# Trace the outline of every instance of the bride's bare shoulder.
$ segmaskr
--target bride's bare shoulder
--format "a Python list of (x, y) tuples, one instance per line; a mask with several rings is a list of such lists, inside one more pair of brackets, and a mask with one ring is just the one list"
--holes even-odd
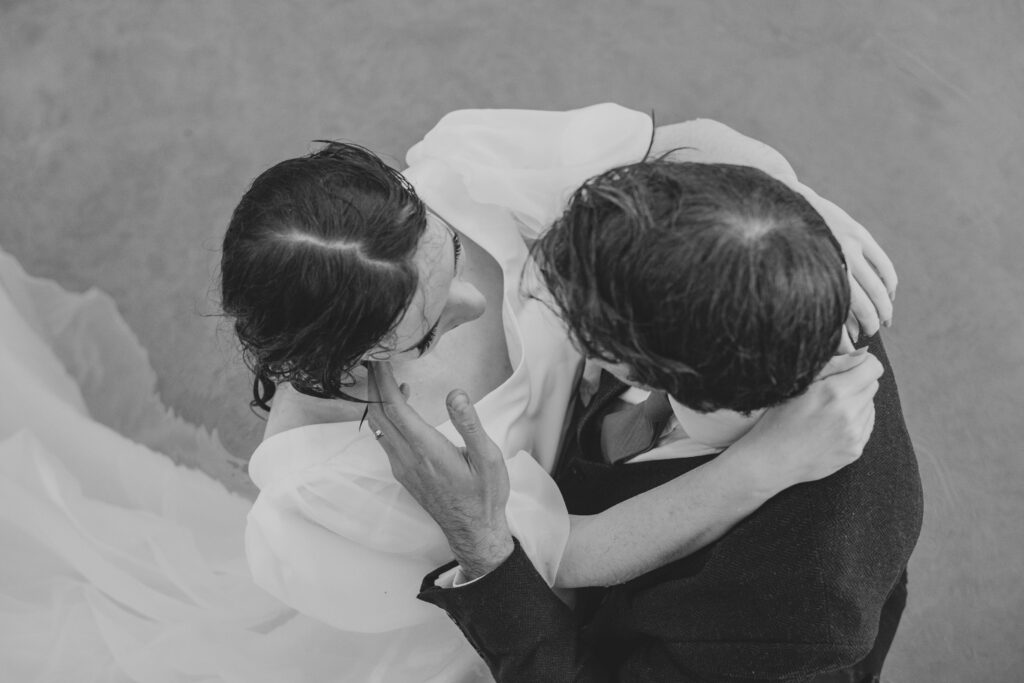
[(362, 416), (364, 407), (362, 404), (341, 400), (325, 400), (304, 395), (295, 390), (289, 384), (285, 383), (279, 386), (274, 398), (263, 436), (264, 440), (279, 433), (301, 427), (319, 424), (339, 422), (358, 421)]

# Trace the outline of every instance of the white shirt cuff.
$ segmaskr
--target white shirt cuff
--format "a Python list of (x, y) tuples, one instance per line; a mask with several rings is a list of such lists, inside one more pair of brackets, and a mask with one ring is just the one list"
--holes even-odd
[(486, 574), (471, 580), (467, 580), (460, 566), (456, 566), (440, 575), (435, 581), (435, 586), (445, 589), (450, 588), (456, 588), (468, 585), (486, 576)]

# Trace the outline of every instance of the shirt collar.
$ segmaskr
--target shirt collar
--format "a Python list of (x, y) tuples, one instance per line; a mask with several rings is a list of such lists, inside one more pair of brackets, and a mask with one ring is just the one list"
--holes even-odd
[(673, 414), (680, 426), (691, 439), (713, 447), (726, 448), (751, 430), (766, 410), (758, 410), (748, 415), (728, 410), (720, 410), (707, 413), (700, 413), (679, 403), (670, 396), (669, 401)]

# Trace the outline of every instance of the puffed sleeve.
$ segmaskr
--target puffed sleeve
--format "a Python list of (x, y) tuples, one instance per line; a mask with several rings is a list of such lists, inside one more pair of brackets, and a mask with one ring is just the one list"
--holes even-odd
[(570, 194), (590, 178), (614, 167), (642, 160), (650, 146), (653, 124), (649, 115), (609, 103), (564, 112), (500, 109), (459, 110), (446, 115), (406, 156), (411, 169), (430, 160), (442, 162), (462, 177), (468, 192), (475, 201), (504, 207), (514, 213), (524, 238), (537, 238), (562, 212)]
[(709, 119), (695, 119), (688, 121), (658, 127), (654, 133), (654, 138), (649, 157), (656, 158), (669, 154), (668, 158), (675, 161), (688, 161), (704, 163), (723, 163), (755, 167), (769, 174), (803, 196), (819, 213), (833, 231), (839, 235), (862, 227), (848, 213), (799, 181), (795, 171), (783, 155), (770, 146), (743, 134), (722, 123)]
[[(301, 612), (345, 631), (375, 634), (414, 626), (437, 618), (439, 612), (414, 598), (423, 575), (453, 557), (441, 530), (391, 474), (388, 461), (372, 438), (357, 438), (326, 460), (293, 470), (281, 478), (260, 477), (260, 493), (249, 513), (246, 532), (246, 552), (254, 581), (272, 595)], [(565, 506), (553, 481), (527, 453), (519, 453), (507, 459), (511, 493), (506, 512), (513, 532), (525, 540), (524, 548), (547, 581), (552, 584), (569, 530)], [(273, 445), (295, 453), (323, 452), (316, 440), (331, 441), (330, 425), (321, 430), (305, 428), (306, 434), (287, 435)]]
[[(425, 570), (449, 559), (445, 539), (435, 524), (384, 468), (375, 467), (373, 462), (350, 452), (361, 447), (356, 443), (325, 462), (306, 467), (277, 480), (260, 483), (260, 493), (248, 515), (246, 531), (246, 555), (255, 582), (273, 596), (301, 612), (347, 632), (376, 633), (413, 626), (435, 616), (410, 600), (410, 586), (415, 586)], [(378, 458), (386, 468), (386, 457)]]
[(722, 123), (709, 119), (695, 119), (674, 124), (660, 126), (656, 129), (649, 157), (658, 158), (668, 154), (670, 160), (706, 163), (721, 163), (755, 167), (788, 184), (797, 182), (796, 174), (789, 162), (776, 150), (770, 146), (743, 134)]

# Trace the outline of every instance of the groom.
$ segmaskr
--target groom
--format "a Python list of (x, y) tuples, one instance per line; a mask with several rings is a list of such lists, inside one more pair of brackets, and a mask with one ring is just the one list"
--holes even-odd
[[(886, 368), (875, 398), (876, 426), (860, 460), (825, 480), (796, 486), (777, 496), (709, 547), (619, 586), (583, 591), (574, 612), (543, 581), (504, 524), (503, 468), (486, 466), (500, 461), (462, 393), (449, 398), (453, 419), (467, 443), (467, 462), (479, 472), (479, 487), (464, 491), (432, 465), (452, 453), (431, 452), (407, 422), (401, 437), (421, 450), (397, 466), (416, 469), (414, 477), (399, 477), (445, 531), (463, 574), (452, 587), (434, 585), (444, 567), (425, 579), (420, 598), (446, 609), (500, 681), (754, 681), (769, 680), (876, 681), (906, 601), (905, 567), (920, 530), (922, 506), (917, 467), (884, 348), (876, 336), (868, 347)], [(700, 466), (753, 426), (763, 410), (804, 392), (837, 348), (850, 297), (841, 251), (820, 216), (796, 193), (760, 171), (742, 166), (662, 162), (643, 162), (602, 174), (575, 193), (562, 219), (535, 245), (535, 257), (555, 305), (581, 349), (605, 368), (592, 399), (577, 404), (555, 475), (571, 514), (594, 514)], [(672, 440), (682, 441), (692, 456), (658, 460), (646, 455), (650, 447)], [(384, 379), (381, 393), (392, 410), (408, 410)], [(627, 384), (655, 390), (645, 400), (631, 402)]]

